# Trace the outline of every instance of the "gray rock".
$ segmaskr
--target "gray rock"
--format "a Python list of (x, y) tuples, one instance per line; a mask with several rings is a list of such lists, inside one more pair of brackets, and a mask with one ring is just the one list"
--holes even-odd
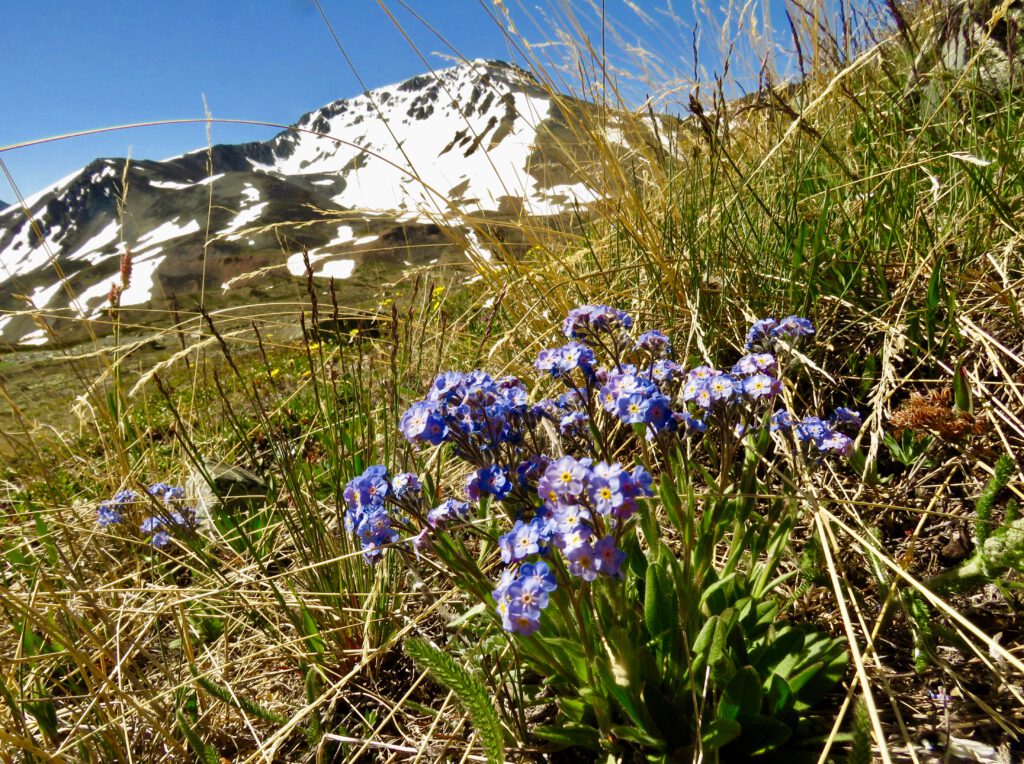
[(965, 77), (972, 84), (994, 89), (1019, 88), (1022, 80), (1020, 62), (1024, 49), (1024, 2), (1013, 0), (1003, 13), (1003, 3), (998, 0), (954, 0), (941, 10), (926, 36), (920, 42), (917, 70), (930, 78), (948, 79)]
[(218, 535), (212, 519), (214, 511), (219, 508), (233, 513), (248, 514), (265, 505), (266, 501), (266, 485), (264, 480), (246, 468), (235, 464), (207, 460), (201, 468), (193, 466), (186, 481), (186, 496), (195, 503), (196, 518), (199, 532), (212, 538)]

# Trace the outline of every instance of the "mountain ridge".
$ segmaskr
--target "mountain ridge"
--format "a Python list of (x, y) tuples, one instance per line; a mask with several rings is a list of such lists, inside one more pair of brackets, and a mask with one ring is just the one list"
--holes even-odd
[[(32, 311), (43, 311), (54, 330), (72, 340), (82, 335), (82, 320), (101, 317), (123, 253), (132, 252), (132, 286), (121, 295), (121, 305), (143, 311), (164, 304), (172, 295), (217, 294), (222, 286), (244, 284), (246, 273), (263, 273), (255, 282), (304, 277), (303, 250), (307, 252), (316, 278), (361, 279), (361, 289), (388, 273), (438, 260), (491, 257), (470, 224), (497, 218), (558, 216), (593, 202), (594, 192), (553, 155), (566, 153), (551, 137), (565, 132), (561, 107), (529, 73), (512, 64), (479, 59), (334, 101), (304, 114), (290, 127), (266, 141), (213, 145), (160, 161), (99, 158), (13, 207), (0, 210), (0, 346), (47, 344), (54, 334), (33, 320)], [(439, 222), (466, 230), (467, 250), (458, 254)]]

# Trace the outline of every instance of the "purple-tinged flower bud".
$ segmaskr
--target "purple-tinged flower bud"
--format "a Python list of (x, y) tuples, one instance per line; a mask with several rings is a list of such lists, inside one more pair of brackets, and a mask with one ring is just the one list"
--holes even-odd
[(629, 329), (633, 323), (632, 318), (622, 311), (605, 305), (590, 305), (572, 309), (563, 323), (563, 331), (568, 338), (575, 339), (584, 339), (598, 332), (612, 332), (620, 328)]
[(846, 425), (855, 430), (861, 427), (863, 423), (862, 415), (857, 411), (844, 407), (838, 407), (835, 411), (830, 421), (834, 425), (841, 424)]
[(146, 490), (149, 495), (158, 498), (163, 498), (170, 487), (168, 484), (158, 482), (149, 486)]
[(158, 530), (164, 523), (163, 518), (157, 517), (147, 517), (140, 525), (140, 531), (147, 534)]
[(559, 433), (565, 437), (584, 436), (588, 431), (587, 427), (588, 417), (582, 412), (575, 411), (568, 414), (560, 419), (559, 424)]
[(463, 385), (464, 379), (464, 374), (453, 371), (446, 371), (437, 376), (427, 395), (428, 400), (435, 401), (449, 401), (460, 394), (460, 389)]
[(693, 435), (706, 432), (707, 428), (707, 423), (701, 418), (692, 416), (688, 411), (673, 412), (673, 418), (675, 419), (677, 427), (683, 427), (687, 435)]
[(811, 322), (807, 319), (793, 315), (782, 319), (770, 332), (772, 337), (795, 338), (812, 335), (815, 331)]
[(535, 368), (539, 371), (551, 373), (553, 375), (558, 373), (558, 368), (561, 358), (561, 348), (550, 348), (541, 350), (535, 363)]
[(433, 528), (443, 528), (446, 524), (452, 520), (465, 518), (470, 513), (470, 507), (467, 502), (454, 499), (447, 499), (427, 513), (427, 523)]
[(568, 570), (571, 575), (581, 578), (585, 581), (593, 581), (598, 575), (598, 561), (593, 547), (590, 543), (586, 542), (572, 548), (572, 550), (566, 553), (566, 558), (569, 562)]
[(512, 483), (508, 478), (507, 473), (503, 468), (498, 465), (492, 465), (489, 467), (478, 471), (479, 484), (480, 490), (492, 496), (499, 501), (504, 500), (513, 487)]
[(480, 499), (483, 493), (481, 489), (480, 480), (480, 475), (481, 471), (476, 471), (468, 475), (466, 479), (465, 490), (466, 497), (471, 501), (476, 501)]
[(122, 505), (134, 502), (138, 499), (138, 495), (134, 490), (126, 489), (115, 494), (111, 501), (112, 504), (117, 505)]
[(756, 320), (748, 332), (746, 339), (746, 348), (750, 350), (764, 345), (771, 335), (772, 331), (778, 326), (778, 322), (772, 317)]
[(830, 432), (825, 424), (818, 417), (808, 416), (796, 425), (796, 433), (799, 440), (803, 442), (813, 442), (816, 444), (825, 437)]
[(669, 337), (663, 333), (657, 330), (654, 330), (643, 333), (638, 339), (635, 346), (636, 350), (643, 350), (652, 353), (669, 353), (671, 350), (671, 345)]
[(400, 429), (408, 440), (413, 443), (426, 442), (437, 445), (444, 441), (448, 434), (448, 428), (443, 418), (436, 409), (436, 404), (425, 401), (421, 401), (414, 404), (404, 414), (400, 423)]
[(414, 549), (418, 552), (422, 551), (427, 546), (431, 529), (430, 527), (425, 527), (417, 534), (410, 539)]

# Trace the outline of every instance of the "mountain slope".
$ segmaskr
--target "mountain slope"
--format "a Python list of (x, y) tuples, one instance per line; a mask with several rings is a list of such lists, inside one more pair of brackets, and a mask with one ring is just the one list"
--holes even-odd
[[(31, 220), (20, 206), (0, 210), (0, 346), (45, 344), (51, 337), (28, 316), (29, 310), (42, 310), (63, 340), (82, 336), (82, 319), (101, 316), (125, 251), (132, 254), (132, 284), (120, 299), (124, 307), (163, 308), (172, 294), (191, 301), (250, 300), (256, 292), (304, 275), (303, 248), (307, 251), (315, 276), (360, 281), (363, 288), (404, 267), (459, 256), (437, 222), (457, 228), (472, 220), (514, 216), (551, 216), (594, 200), (592, 191), (552, 157), (559, 151), (548, 145), (562, 118), (560, 110), (529, 74), (507, 63), (476, 61), (334, 102), (301, 117), (294, 127), (265, 142), (214, 146), (160, 162), (101, 158), (25, 201)], [(485, 248), (476, 247), (475, 256), (490, 257)], [(259, 270), (259, 279), (238, 278)], [(222, 284), (236, 285), (225, 297)]]

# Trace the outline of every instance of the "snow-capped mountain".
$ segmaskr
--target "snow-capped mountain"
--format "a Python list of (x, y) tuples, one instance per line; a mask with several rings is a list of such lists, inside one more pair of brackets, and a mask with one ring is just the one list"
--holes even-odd
[[(121, 307), (165, 309), (172, 294), (184, 305), (219, 299), (226, 284), (239, 301), (255, 297), (271, 282), (305, 275), (301, 251), (307, 251), (315, 276), (343, 279), (371, 288), (388, 266), (414, 265), (454, 254), (443, 227), (464, 227), (467, 221), (553, 215), (593, 200), (593, 193), (565, 164), (564, 125), (559, 108), (528, 73), (504, 62), (476, 61), (334, 102), (303, 116), (294, 126), (266, 142), (214, 146), (162, 161), (100, 159), (27, 199), (25, 205), (0, 207), (0, 346), (44, 344), (50, 337), (29, 315), (40, 311), (63, 338), (74, 339), (85, 318), (101, 316), (125, 251), (132, 253), (131, 287), (121, 295)], [(469, 232), (473, 255), (486, 258), (489, 251)]]

